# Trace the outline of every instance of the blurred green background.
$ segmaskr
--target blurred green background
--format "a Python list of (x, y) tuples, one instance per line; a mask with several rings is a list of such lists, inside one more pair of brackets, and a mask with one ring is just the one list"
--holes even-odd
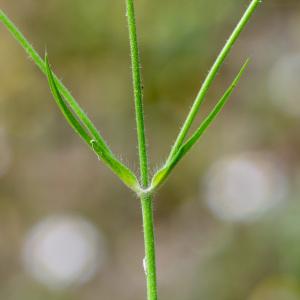
[[(188, 157), (182, 162), (155, 198), (158, 274), (160, 299), (211, 300), (300, 300), (300, 170), (300, 105), (300, 4), (299, 0), (265, 0), (241, 36), (213, 86), (199, 115), (199, 123), (227, 87), (247, 57), (251, 57), (251, 64), (226, 108)], [(0, 32), (0, 299), (11, 300), (28, 299), (80, 300), (112, 299), (135, 300), (146, 298), (142, 264), (143, 244), (139, 202), (86, 147), (72, 131), (58, 110), (50, 94), (46, 80), (1, 24)], [(1, 0), (1, 7), (18, 26), (41, 54), (47, 49), (53, 68), (98, 127), (114, 151), (134, 169), (138, 171), (136, 140), (125, 7), (125, 1), (33, 0), (12, 1)], [(248, 4), (249, 0), (190, 0), (184, 3), (178, 0), (138, 0), (136, 6), (142, 65), (147, 131), (152, 171), (162, 164), (202, 82), (217, 54)]]

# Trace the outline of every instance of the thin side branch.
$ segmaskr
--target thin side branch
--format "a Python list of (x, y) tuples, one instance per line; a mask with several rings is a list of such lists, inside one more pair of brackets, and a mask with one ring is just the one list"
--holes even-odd
[(204, 120), (195, 132), (186, 143), (183, 144), (172, 158), (171, 160), (166, 163), (164, 167), (157, 172), (153, 177), (151, 184), (151, 190), (155, 190), (164, 183), (167, 178), (178, 163), (197, 142), (207, 129), (213, 122), (226, 104), (237, 85), (243, 74), (249, 62), (249, 58), (242, 67), (238, 74), (230, 86), (226, 91), (213, 109), (210, 113)]
[[(54, 79), (57, 86), (60, 92), (66, 101), (79, 118), (83, 121), (83, 123), (90, 133), (97, 141), (100, 144), (109, 151), (111, 151), (105, 141), (92, 122), (81, 108), (69, 91), (62, 83), (54, 73), (53, 75)], [(0, 12), (0, 20), (9, 31), (15, 39), (21, 46), (41, 71), (47, 76), (46, 65), (44, 61), (33, 47), (17, 27), (6, 15), (1, 9)]]
[(183, 143), (192, 124), (207, 93), (209, 89), (216, 77), (218, 72), (223, 64), (231, 49), (237, 40), (243, 30), (252, 16), (257, 7), (261, 0), (252, 0), (246, 11), (235, 28), (225, 45), (219, 54), (216, 60), (206, 78), (194, 102), (186, 119), (172, 148), (167, 161), (170, 161), (179, 149)]

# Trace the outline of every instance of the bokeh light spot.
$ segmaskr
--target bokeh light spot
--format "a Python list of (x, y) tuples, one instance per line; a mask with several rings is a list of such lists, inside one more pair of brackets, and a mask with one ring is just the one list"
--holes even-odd
[(106, 255), (104, 241), (99, 231), (93, 225), (83, 218), (76, 216), (57, 215), (48, 217), (37, 224), (30, 230), (25, 241), (22, 255), (24, 266), (28, 273), (36, 280), (46, 285), (51, 288), (58, 289), (67, 287), (71, 285), (84, 283), (90, 279), (104, 264)]
[(242, 155), (221, 160), (212, 165), (205, 179), (204, 185), (205, 191), (205, 199), (207, 204), (210, 209), (218, 218), (229, 221), (251, 221), (262, 215), (271, 208), (277, 205), (285, 198), (287, 191), (287, 180), (278, 163), (266, 155), (252, 154), (242, 154)]

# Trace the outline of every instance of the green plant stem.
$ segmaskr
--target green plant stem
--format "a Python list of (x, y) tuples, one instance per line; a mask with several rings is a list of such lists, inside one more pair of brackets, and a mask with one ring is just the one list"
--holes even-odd
[(142, 93), (141, 75), (140, 68), (139, 54), (137, 36), (135, 15), (134, 6), (133, 0), (127, 0), (127, 15), (129, 31), (130, 46), (131, 52), (132, 72), (134, 93), (135, 103), (136, 119), (138, 142), (139, 156), (140, 164), (140, 168), (141, 184), (143, 188), (147, 187), (149, 179), (147, 150), (145, 134), (144, 117)]
[[(107, 151), (111, 151), (101, 135), (98, 131), (94, 125), (84, 112), (71, 94), (69, 90), (65, 87), (55, 74), (53, 74), (56, 83), (58, 87), (60, 92), (69, 104), (72, 109), (76, 114), (83, 122), (89, 131), (101, 146)], [(26, 51), (29, 56), (41, 71), (47, 76), (46, 65), (44, 61), (33, 47), (21, 32), (12, 21), (8, 18), (4, 12), (0, 8), (0, 22), (2, 22), (16, 40), (22, 47)]]
[(152, 195), (146, 194), (141, 196), (141, 201), (143, 220), (144, 235), (145, 253), (145, 261), (144, 263), (147, 282), (147, 290), (148, 300), (157, 300), (157, 287), (156, 268), (155, 241), (153, 221), (153, 210)]
[[(143, 105), (143, 101), (140, 67), (138, 44), (137, 37), (134, 4), (133, 0), (126, 0), (127, 8), (127, 15), (129, 32), (129, 36), (131, 53), (132, 71), (135, 105), (136, 119), (138, 143), (140, 167), (140, 176), (141, 186), (143, 189), (147, 189), (149, 181), (148, 159), (146, 142), (145, 131)], [(147, 283), (147, 294), (148, 300), (157, 300), (157, 287), (156, 270), (155, 247), (154, 227), (153, 216), (153, 207), (152, 195), (142, 192), (140, 196), (142, 211), (144, 233), (145, 255), (145, 259), (144, 264)]]
[(167, 160), (169, 162), (179, 149), (183, 143), (190, 128), (207, 93), (223, 63), (242, 31), (245, 27), (250, 19), (261, 0), (252, 0), (249, 6), (224, 46), (218, 56), (201, 87), (199, 92), (181, 129), (177, 138), (172, 148), (169, 156)]
[(140, 187), (137, 179), (133, 172), (119, 160), (116, 157), (112, 152), (105, 141), (92, 122), (85, 113), (68, 90), (51, 70), (47, 60), (44, 61), (29, 42), (13, 22), (4, 13), (0, 8), (0, 23), (3, 23), (12, 35), (38, 67), (48, 78), (49, 84), (55, 100), (67, 120), (75, 131), (82, 137), (92, 150), (96, 152), (97, 154), (127, 186), (136, 192), (140, 192)]
[(75, 117), (73, 113), (63, 99), (62, 95), (60, 94), (58, 86), (56, 84), (54, 76), (49, 63), (47, 55), (45, 55), (45, 60), (49, 85), (54, 98), (59, 108), (65, 117), (68, 122), (74, 130), (88, 145), (97, 155), (99, 159), (101, 158), (106, 165), (130, 188), (137, 193), (139, 190), (139, 184), (137, 179), (134, 173), (124, 165), (117, 159), (116, 159), (112, 153), (108, 151), (104, 148), (94, 139), (90, 135), (82, 125), (80, 121)]
[(210, 126), (226, 104), (237, 85), (243, 74), (249, 62), (249, 58), (242, 67), (241, 69), (230, 86), (225, 92), (213, 109), (209, 114), (203, 121), (198, 128), (194, 133), (179, 149), (169, 162), (153, 176), (151, 184), (151, 190), (154, 191), (163, 183), (177, 164), (186, 154), (197, 142), (205, 131)]

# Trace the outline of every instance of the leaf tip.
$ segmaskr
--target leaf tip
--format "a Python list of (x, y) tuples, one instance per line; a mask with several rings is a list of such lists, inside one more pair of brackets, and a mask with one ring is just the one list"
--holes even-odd
[(249, 56), (245, 61), (244, 66), (243, 64), (243, 69), (244, 69), (250, 64), (251, 60), (251, 59)]
[(44, 59), (45, 61), (45, 65), (46, 63), (47, 68), (50, 68), (49, 63), (48, 53), (46, 49), (45, 51)]

